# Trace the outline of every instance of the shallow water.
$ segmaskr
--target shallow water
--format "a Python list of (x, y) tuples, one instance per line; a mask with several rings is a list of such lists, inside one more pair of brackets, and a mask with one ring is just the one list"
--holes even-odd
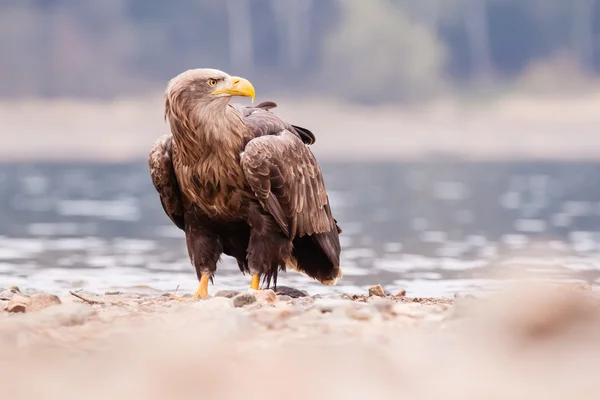
[[(335, 288), (324, 287), (293, 271), (280, 275), (279, 284), (305, 289), (312, 293), (344, 292), (362, 292), (366, 286), (380, 282), (391, 292), (405, 288), (413, 296), (438, 296), (497, 286), (499, 282), (489, 275), (516, 270), (547, 271), (557, 278), (587, 281), (593, 285), (600, 281), (600, 164), (534, 163), (439, 163), (376, 164), (322, 164), (334, 214), (342, 229), (342, 262), (344, 277)], [(176, 229), (164, 213), (150, 181), (146, 164), (142, 162), (122, 165), (42, 164), (0, 164), (0, 287), (17, 285), (50, 291), (63, 291), (67, 289), (159, 291), (194, 291), (197, 281), (187, 256), (182, 232)], [(224, 256), (219, 264), (214, 288), (246, 288), (250, 278), (240, 273), (234, 260)]]

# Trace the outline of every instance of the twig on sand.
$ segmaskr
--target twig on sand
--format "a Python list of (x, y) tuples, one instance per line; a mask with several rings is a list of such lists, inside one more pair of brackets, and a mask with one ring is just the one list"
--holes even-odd
[(70, 291), (70, 294), (91, 305), (98, 304), (106, 304), (102, 301), (89, 299), (84, 297), (76, 292), (72, 291)]

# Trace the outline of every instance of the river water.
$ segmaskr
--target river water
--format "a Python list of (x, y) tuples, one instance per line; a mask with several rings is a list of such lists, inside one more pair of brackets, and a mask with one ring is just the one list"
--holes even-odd
[[(600, 281), (600, 163), (479, 163), (424, 162), (420, 163), (321, 163), (334, 214), (342, 229), (342, 263), (344, 277), (336, 287), (324, 287), (293, 271), (280, 274), (279, 284), (307, 290), (311, 293), (362, 292), (371, 284), (381, 283), (390, 293), (405, 288), (412, 296), (450, 296), (457, 292), (493, 289), (503, 282), (497, 276), (516, 271), (547, 272), (551, 278), (585, 281), (593, 285)], [(0, 288), (14, 285), (55, 292), (78, 288), (94, 291), (127, 290), (158, 292), (173, 291), (187, 292), (195, 290), (197, 282), (193, 268), (189, 263), (182, 232), (176, 229), (164, 213), (150, 181), (146, 162), (126, 164), (0, 164)], [(249, 277), (240, 273), (234, 260), (223, 255), (211, 292), (224, 288), (243, 289), (249, 285)]]

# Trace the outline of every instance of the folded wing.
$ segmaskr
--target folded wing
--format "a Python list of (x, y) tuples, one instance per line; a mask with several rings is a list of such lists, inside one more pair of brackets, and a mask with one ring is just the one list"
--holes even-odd
[(173, 143), (172, 135), (168, 134), (162, 136), (156, 141), (151, 149), (148, 160), (152, 182), (159, 195), (164, 211), (178, 228), (185, 230), (185, 225), (183, 207), (181, 197), (180, 187), (175, 173), (172, 161)]
[(310, 235), (334, 266), (339, 265), (339, 255), (340, 249), (337, 224), (332, 215), (321, 171), (313, 154), (296, 133), (284, 128), (275, 133), (273, 118), (265, 116), (262, 122), (258, 119), (247, 124), (259, 132), (258, 136), (248, 142), (241, 157), (241, 165), (250, 186), (265, 210), (273, 216), (282, 230), (292, 239)]

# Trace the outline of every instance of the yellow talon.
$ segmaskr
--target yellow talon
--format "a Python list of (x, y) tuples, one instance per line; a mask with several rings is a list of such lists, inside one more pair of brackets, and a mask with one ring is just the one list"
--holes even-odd
[(198, 298), (206, 299), (208, 296), (208, 287), (209, 279), (208, 275), (202, 275), (200, 281), (199, 286), (197, 290), (194, 294), (192, 298), (194, 300), (198, 300)]
[(169, 298), (182, 302), (185, 301), (184, 299), (180, 297), (173, 294), (171, 294), (170, 293)]
[[(206, 275), (202, 275), (200, 281), (198, 289), (197, 289), (192, 298), (192, 300), (198, 300), (198, 298), (206, 299), (208, 296), (208, 289), (209, 277)], [(185, 301), (184, 299), (180, 297), (173, 294), (170, 294), (170, 298), (181, 302)]]
[(254, 290), (259, 290), (260, 276), (259, 274), (253, 274), (252, 277), (250, 288)]

